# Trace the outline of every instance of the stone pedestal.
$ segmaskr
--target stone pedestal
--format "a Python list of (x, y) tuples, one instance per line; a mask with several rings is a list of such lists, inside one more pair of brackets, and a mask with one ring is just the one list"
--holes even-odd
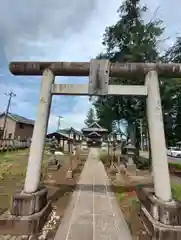
[(129, 174), (136, 176), (137, 171), (136, 170), (136, 165), (134, 164), (130, 164), (132, 165), (127, 165), (127, 170)]
[(167, 203), (155, 197), (153, 188), (137, 188), (137, 194), (141, 204), (140, 213), (142, 222), (143, 222), (146, 232), (148, 239), (157, 240), (180, 240), (181, 238), (181, 203), (173, 201), (174, 202), (167, 202)]
[(50, 157), (48, 161), (48, 170), (52, 171), (51, 170), (53, 171), (54, 170), (59, 170), (60, 166), (60, 164), (58, 160), (56, 159), (56, 155), (55, 157), (54, 155)]
[(68, 170), (67, 173), (66, 178), (68, 179), (72, 179), (73, 177), (73, 171), (72, 170)]
[(0, 233), (7, 234), (22, 235), (20, 234), (26, 235), (30, 235), (38, 233), (41, 230), (45, 223), (52, 209), (49, 201), (47, 201), (47, 194), (48, 192), (46, 188), (41, 188), (36, 192), (31, 194), (27, 194), (23, 192), (23, 191), (19, 193), (15, 193), (12, 199), (12, 203), (11, 206), (10, 211), (5, 212), (4, 214), (0, 216)]

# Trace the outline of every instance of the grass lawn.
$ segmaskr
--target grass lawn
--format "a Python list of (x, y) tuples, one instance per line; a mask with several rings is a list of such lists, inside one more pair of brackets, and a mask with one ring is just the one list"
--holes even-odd
[[(25, 149), (23, 150), (19, 150), (15, 152), (10, 152), (0, 153), (0, 180), (3, 180), (8, 177), (12, 176), (25, 176), (27, 163), (28, 158), (29, 154), (29, 149)], [(46, 160), (49, 156), (48, 154), (44, 154), (44, 160)], [(43, 160), (42, 168), (44, 168), (44, 162)]]
[[(28, 157), (29, 155), (29, 149), (25, 149), (23, 150), (19, 150), (17, 151), (0, 153), (0, 213), (9, 207), (10, 199), (15, 189), (21, 188), (23, 184), (25, 177)], [(45, 165), (45, 161), (43, 161), (42, 168), (42, 173), (44, 173)], [(49, 157), (46, 153), (44, 156), (44, 160), (45, 160)]]
[(177, 200), (181, 201), (181, 184), (172, 183), (172, 196)]

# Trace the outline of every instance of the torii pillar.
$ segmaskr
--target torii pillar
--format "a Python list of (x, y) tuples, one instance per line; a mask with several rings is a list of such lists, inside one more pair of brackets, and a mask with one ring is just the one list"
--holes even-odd
[(137, 194), (139, 199), (141, 203), (141, 218), (144, 226), (147, 233), (147, 237), (141, 233), (140, 240), (144, 239), (148, 237), (151, 240), (163, 240), (167, 239), (172, 240), (177, 240), (181, 239), (181, 222), (180, 218), (181, 204), (176, 202), (172, 199), (171, 187), (168, 165), (168, 161), (166, 148), (164, 128), (161, 102), (159, 86), (158, 75), (156, 71), (151, 71), (146, 74), (145, 83), (147, 87), (148, 94), (146, 102), (147, 104), (147, 112), (150, 140), (152, 159), (152, 164), (153, 178), (154, 188), (143, 187), (137, 189)]
[[(52, 96), (51, 89), (54, 82), (55, 77), (52, 71), (48, 69), (45, 69), (42, 76), (38, 107), (37, 108), (36, 120), (35, 122), (30, 150), (24, 188), (20, 193), (17, 193), (13, 196), (12, 201), (11, 209), (10, 210), (11, 214), (7, 220), (12, 232), (14, 231), (24, 235), (29, 234), (34, 234), (40, 231), (52, 209), (51, 206), (50, 201), (47, 200), (47, 196), (48, 190), (44, 187), (40, 187), (41, 169), (44, 151), (44, 146), (46, 135), (51, 104)], [(2, 229), (2, 233), (9, 233), (8, 227), (7, 229)], [(4, 220), (0, 218), (0, 233), (1, 231), (1, 224)]]

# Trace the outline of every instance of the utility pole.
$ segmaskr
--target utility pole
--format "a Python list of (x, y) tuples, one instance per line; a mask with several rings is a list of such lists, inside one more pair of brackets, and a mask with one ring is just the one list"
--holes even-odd
[(15, 97), (17, 95), (15, 94), (11, 91), (10, 93), (5, 93), (5, 95), (9, 97), (9, 98), (6, 110), (5, 115), (3, 129), (3, 139), (5, 136), (5, 131), (7, 119), (8, 114), (10, 105), (11, 103), (12, 97)]
[(60, 126), (61, 120), (63, 117), (62, 116), (58, 116), (58, 122), (57, 131), (61, 130), (60, 129)]
[(141, 143), (141, 151), (143, 151), (143, 121), (144, 120), (140, 119), (140, 129)]

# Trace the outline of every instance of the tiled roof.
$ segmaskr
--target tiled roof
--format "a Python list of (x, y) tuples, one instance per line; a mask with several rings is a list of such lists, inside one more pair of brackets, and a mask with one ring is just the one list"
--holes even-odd
[(75, 129), (71, 127), (71, 128), (60, 129), (59, 131), (60, 133), (69, 134), (71, 130), (74, 134), (75, 133), (79, 135), (83, 135), (82, 132)]
[(54, 136), (58, 135), (62, 136), (68, 139), (70, 137), (68, 135), (61, 132), (53, 132), (48, 134), (47, 133), (47, 137), (52, 137), (50, 136), (56, 135)]
[(108, 130), (104, 128), (83, 128), (82, 131), (85, 132), (108, 132)]
[[(35, 125), (34, 124), (35, 121), (21, 116), (17, 114), (12, 113), (8, 113), (8, 117), (9, 117), (15, 121), (18, 122), (31, 125)], [(4, 115), (6, 113), (1, 113), (0, 116)]]
[(83, 132), (87, 131), (90, 132), (88, 131), (92, 132), (90, 131), (99, 132), (108, 132), (108, 130), (100, 126), (97, 122), (93, 122), (93, 123), (89, 125), (89, 126), (82, 129)]

